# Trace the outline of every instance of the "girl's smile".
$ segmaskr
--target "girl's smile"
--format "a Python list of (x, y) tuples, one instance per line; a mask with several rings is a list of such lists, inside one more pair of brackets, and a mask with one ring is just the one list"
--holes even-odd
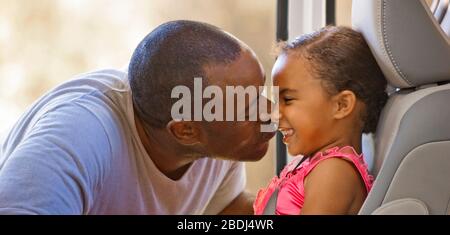
[(289, 145), (289, 141), (290, 137), (291, 137), (295, 134), (295, 130), (291, 128), (281, 128), (283, 127), (279, 128), (279, 131), (282, 133), (283, 137), (283, 143), (287, 145)]

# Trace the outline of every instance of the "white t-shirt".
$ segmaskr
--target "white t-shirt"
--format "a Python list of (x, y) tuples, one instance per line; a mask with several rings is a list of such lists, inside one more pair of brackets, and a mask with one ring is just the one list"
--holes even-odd
[(216, 214), (226, 207), (245, 188), (245, 173), (243, 163), (207, 158), (203, 158), (194, 162), (180, 180), (174, 181), (168, 178), (159, 171), (145, 151), (136, 130), (132, 105), (131, 94), (126, 72), (110, 69), (85, 74), (63, 84), (49, 92), (32, 105), (13, 127), (0, 149), (0, 214)]

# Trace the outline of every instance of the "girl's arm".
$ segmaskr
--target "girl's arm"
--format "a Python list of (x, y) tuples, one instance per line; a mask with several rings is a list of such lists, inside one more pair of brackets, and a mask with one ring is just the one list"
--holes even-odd
[(325, 215), (329, 214), (334, 215), (357, 214), (361, 206), (366, 193), (366, 189), (359, 173), (352, 163), (346, 160), (338, 158), (331, 158), (323, 161), (318, 164), (305, 179), (304, 185), (305, 189), (305, 199), (301, 214), (316, 214)]

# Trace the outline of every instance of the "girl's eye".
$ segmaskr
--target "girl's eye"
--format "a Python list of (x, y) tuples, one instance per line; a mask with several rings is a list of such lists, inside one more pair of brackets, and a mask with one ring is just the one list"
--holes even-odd
[(290, 104), (294, 99), (290, 97), (283, 97), (283, 100), (285, 104)]

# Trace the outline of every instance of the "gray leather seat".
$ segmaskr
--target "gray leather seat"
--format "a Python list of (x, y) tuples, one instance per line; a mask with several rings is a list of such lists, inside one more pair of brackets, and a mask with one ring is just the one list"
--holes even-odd
[(372, 50), (390, 85), (395, 89), (383, 111), (375, 138), (374, 164), (372, 172), (376, 178), (374, 185), (359, 214), (450, 214), (450, 44), (450, 40), (434, 16), (425, 0), (353, 0), (353, 27), (364, 35)]

